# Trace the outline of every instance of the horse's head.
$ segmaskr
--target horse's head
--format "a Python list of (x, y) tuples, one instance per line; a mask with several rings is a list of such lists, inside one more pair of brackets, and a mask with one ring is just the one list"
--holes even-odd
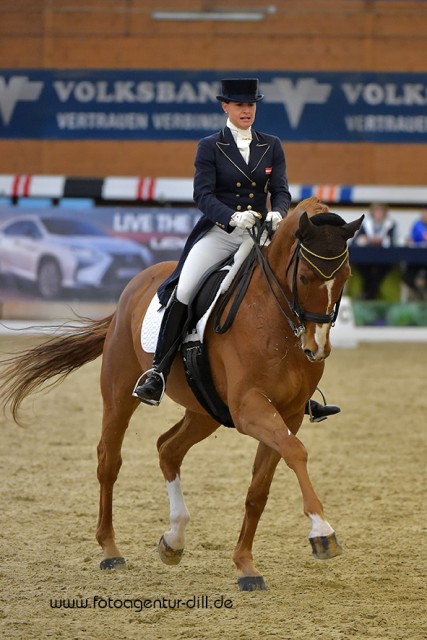
[(305, 212), (300, 216), (298, 228), (295, 233), (296, 239), (287, 269), (287, 283), (293, 295), (293, 309), (304, 329), (300, 336), (301, 346), (310, 361), (322, 361), (330, 354), (331, 348), (329, 337), (330, 329), (336, 318), (340, 301), (345, 284), (351, 273), (348, 258), (347, 240), (351, 238), (361, 226), (364, 216), (347, 224), (338, 214), (327, 212), (319, 213), (311, 217)]

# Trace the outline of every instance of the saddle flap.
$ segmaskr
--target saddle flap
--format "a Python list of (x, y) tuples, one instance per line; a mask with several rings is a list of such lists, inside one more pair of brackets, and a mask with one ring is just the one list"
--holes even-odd
[(212, 378), (207, 351), (207, 346), (198, 341), (182, 343), (181, 350), (186, 375), (188, 383), (194, 394), (199, 402), (212, 417), (221, 424), (227, 427), (234, 428), (234, 424), (231, 417), (228, 406), (222, 401), (217, 392)]

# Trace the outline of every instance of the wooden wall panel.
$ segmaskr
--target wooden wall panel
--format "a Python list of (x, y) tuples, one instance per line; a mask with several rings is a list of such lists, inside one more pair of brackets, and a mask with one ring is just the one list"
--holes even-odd
[[(299, 0), (298, 4), (286, 1), (234, 0), (228, 4), (236, 7), (258, 7), (275, 3), (278, 12), (259, 23), (156, 22), (151, 19), (151, 10), (160, 8), (197, 9), (227, 4), (214, 0), (155, 0), (20, 0), (18, 10), (13, 0), (3, 0), (0, 10), (0, 68), (18, 68), (217, 69), (274, 70), (427, 72), (427, 3), (354, 0)], [(86, 176), (121, 175), (192, 176), (195, 142), (0, 141), (0, 173), (53, 173)], [(409, 145), (297, 143), (289, 144), (283, 141), (288, 158), (289, 177), (292, 182), (338, 184), (372, 183), (383, 184), (424, 184), (427, 149), (425, 145)]]

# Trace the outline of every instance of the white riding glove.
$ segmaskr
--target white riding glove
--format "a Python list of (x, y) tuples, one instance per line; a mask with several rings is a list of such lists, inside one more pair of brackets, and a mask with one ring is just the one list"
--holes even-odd
[(283, 218), (280, 212), (276, 211), (269, 211), (266, 217), (266, 222), (271, 222), (272, 224), (272, 231), (276, 231), (277, 228), (279, 224), (283, 219)]
[(248, 229), (252, 228), (256, 220), (256, 216), (253, 211), (248, 210), (241, 211), (234, 213), (231, 217), (230, 222), (230, 226), (237, 227), (241, 229)]

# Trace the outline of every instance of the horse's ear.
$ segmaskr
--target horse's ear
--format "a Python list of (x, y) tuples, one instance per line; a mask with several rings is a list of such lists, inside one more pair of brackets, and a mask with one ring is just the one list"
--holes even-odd
[(346, 240), (352, 238), (355, 234), (360, 228), (364, 219), (364, 215), (363, 214), (360, 218), (349, 223), (344, 224), (341, 228), (344, 232), (344, 236)]
[(313, 225), (310, 220), (307, 212), (305, 210), (300, 218), (299, 223), (299, 227), (295, 234), (298, 239), (303, 240), (304, 236), (306, 238), (311, 231), (313, 227)]

